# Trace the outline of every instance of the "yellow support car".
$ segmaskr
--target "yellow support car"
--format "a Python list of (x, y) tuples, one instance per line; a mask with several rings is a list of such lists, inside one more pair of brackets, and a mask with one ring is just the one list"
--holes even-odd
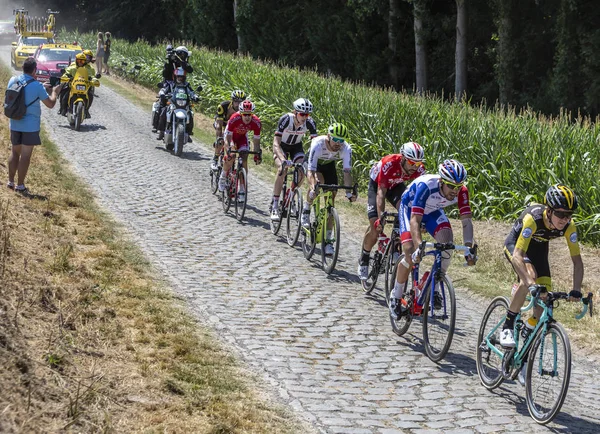
[(37, 49), (41, 44), (54, 43), (54, 36), (52, 32), (35, 32), (27, 31), (19, 35), (18, 41), (12, 43), (11, 54), (11, 66), (16, 69), (20, 69), (24, 63), (25, 59), (33, 55)]

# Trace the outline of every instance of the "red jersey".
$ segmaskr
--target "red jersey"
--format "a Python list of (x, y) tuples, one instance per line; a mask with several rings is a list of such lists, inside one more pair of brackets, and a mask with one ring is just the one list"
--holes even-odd
[(377, 182), (378, 187), (382, 188), (391, 189), (403, 182), (415, 179), (425, 173), (425, 168), (422, 164), (412, 175), (405, 174), (402, 165), (402, 154), (390, 154), (383, 158), (373, 166), (370, 172), (371, 179)]
[(232, 115), (227, 123), (225, 134), (228, 135), (232, 135), (232, 142), (239, 146), (240, 145), (248, 144), (247, 137), (247, 133), (252, 130), (254, 134), (254, 138), (260, 138), (261, 128), (261, 120), (253, 113), (251, 121), (247, 124), (243, 123), (242, 117), (238, 111)]

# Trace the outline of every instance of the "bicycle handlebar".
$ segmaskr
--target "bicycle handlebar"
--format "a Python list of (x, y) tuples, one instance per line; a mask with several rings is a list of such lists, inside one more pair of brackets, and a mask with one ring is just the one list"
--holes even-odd
[(304, 164), (302, 163), (288, 163), (288, 160), (284, 160), (282, 163), (280, 170), (278, 172), (278, 176), (282, 176), (283, 174), (283, 170), (287, 167), (300, 168), (304, 173)]
[[(545, 286), (535, 284), (535, 290), (532, 294), (530, 302), (527, 306), (521, 309), (521, 313), (531, 309), (536, 304), (540, 297), (540, 295), (546, 293), (548, 297), (543, 302), (547, 305), (552, 305), (553, 302), (559, 300), (569, 300), (571, 296), (565, 292), (548, 292)], [(583, 305), (583, 309), (580, 313), (575, 315), (576, 320), (580, 320), (589, 312), (591, 318), (593, 315), (593, 293), (589, 291), (587, 297), (582, 297), (580, 301)]]
[(398, 216), (398, 213), (384, 211), (381, 215), (379, 219), (380, 224), (383, 224), (383, 222), (392, 224)]
[(318, 189), (327, 190), (339, 190), (341, 189), (352, 190), (353, 194), (357, 196), (358, 184), (354, 184), (353, 186), (348, 186), (332, 184), (325, 184), (317, 183), (315, 186), (315, 191), (318, 191)]
[(244, 150), (238, 151), (240, 150), (234, 150), (230, 149), (226, 152), (229, 154), (235, 154), (242, 155), (246, 154), (253, 155), (262, 155), (262, 151), (254, 151)]

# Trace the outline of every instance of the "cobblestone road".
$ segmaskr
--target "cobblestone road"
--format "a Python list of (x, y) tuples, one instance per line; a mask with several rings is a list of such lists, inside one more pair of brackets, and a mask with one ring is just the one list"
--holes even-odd
[(224, 216), (219, 200), (209, 192), (209, 149), (197, 143), (186, 146), (183, 158), (174, 157), (159, 146), (149, 128), (149, 115), (104, 86), (99, 89), (92, 110), (92, 119), (85, 122), (80, 133), (71, 130), (65, 119), (43, 108), (45, 128), (74, 168), (96, 193), (101, 203), (121, 221), (155, 264), (171, 281), (176, 292), (187, 300), (191, 311), (214, 327), (272, 387), (275, 393), (323, 433), (356, 433), (437, 432), (450, 433), (495, 432), (559, 432), (600, 433), (600, 391), (597, 379), (598, 366), (575, 354), (571, 384), (563, 410), (549, 427), (540, 427), (530, 419), (524, 399), (524, 390), (512, 381), (490, 394), (478, 382), (474, 357), (476, 335), (485, 305), (462, 289), (457, 291), (458, 309), (457, 333), (447, 358), (437, 366), (424, 355), (420, 339), (420, 322), (415, 322), (404, 339), (392, 334), (380, 291), (373, 297), (364, 297), (355, 273), (355, 258), (359, 248), (357, 234), (344, 233), (338, 272), (328, 278), (315, 264), (304, 259), (299, 248), (294, 249), (270, 234), (266, 210), (270, 195), (270, 182), (262, 182), (251, 172), (246, 224), (240, 224), (230, 215)]

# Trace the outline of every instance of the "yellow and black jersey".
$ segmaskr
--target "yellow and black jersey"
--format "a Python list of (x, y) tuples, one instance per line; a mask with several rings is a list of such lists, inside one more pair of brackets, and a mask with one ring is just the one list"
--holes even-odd
[(236, 112), (233, 108), (233, 104), (232, 101), (224, 101), (218, 105), (217, 109), (217, 113), (214, 120), (219, 120), (223, 121), (224, 126), (228, 122), (229, 118)]
[(580, 255), (577, 232), (574, 222), (571, 220), (564, 230), (552, 229), (548, 228), (543, 221), (546, 214), (546, 206), (542, 205), (532, 205), (524, 210), (514, 224), (505, 242), (505, 246), (509, 248), (512, 252), (513, 248), (518, 248), (525, 252), (536, 249), (534, 245), (547, 244), (550, 240), (564, 236), (567, 242), (571, 256), (575, 256)]

